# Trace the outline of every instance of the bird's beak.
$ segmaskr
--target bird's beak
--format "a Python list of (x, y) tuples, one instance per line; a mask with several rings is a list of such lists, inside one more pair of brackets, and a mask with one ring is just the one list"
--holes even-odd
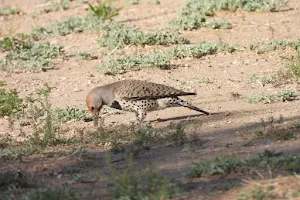
[(96, 111), (95, 110), (92, 114), (93, 122), (94, 122), (94, 126), (97, 127), (98, 125), (98, 121), (100, 110)]

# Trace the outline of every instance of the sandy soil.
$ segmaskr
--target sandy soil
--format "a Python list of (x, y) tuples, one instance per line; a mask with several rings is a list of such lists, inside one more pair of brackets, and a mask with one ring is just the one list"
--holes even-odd
[[(300, 4), (298, 0), (291, 0), (287, 10), (275, 13), (265, 12), (218, 12), (216, 18), (224, 17), (233, 24), (233, 28), (228, 30), (221, 30), (203, 29), (192, 31), (181, 31), (183, 35), (193, 43), (205, 41), (218, 42), (227, 42), (231, 44), (237, 44), (247, 49), (233, 53), (220, 53), (196, 59), (184, 59), (180, 61), (186, 66), (170, 70), (147, 69), (111, 76), (102, 74), (97, 71), (97, 66), (107, 58), (96, 46), (96, 41), (100, 38), (99, 34), (91, 32), (78, 33), (65, 36), (53, 36), (46, 39), (51, 42), (63, 45), (67, 55), (79, 51), (84, 51), (99, 56), (99, 59), (90, 61), (80, 60), (56, 60), (56, 69), (37, 73), (31, 72), (15, 73), (0, 71), (0, 79), (8, 83), (8, 88), (17, 88), (22, 97), (32, 94), (46, 83), (56, 87), (51, 94), (51, 102), (54, 107), (75, 107), (86, 109), (84, 100), (86, 95), (93, 87), (113, 82), (117, 80), (136, 78), (164, 84), (188, 91), (196, 91), (198, 95), (192, 98), (192, 103), (214, 114), (208, 117), (184, 108), (173, 108), (148, 114), (146, 121), (157, 127), (163, 127), (173, 123), (187, 123), (196, 127), (194, 131), (189, 130), (188, 134), (195, 132), (201, 139), (202, 143), (195, 146), (196, 152), (192, 157), (182, 151), (182, 147), (159, 146), (148, 151), (144, 151), (134, 160), (134, 164), (141, 168), (148, 162), (155, 164), (159, 169), (175, 178), (180, 178), (191, 162), (210, 160), (218, 156), (237, 155), (243, 157), (265, 149), (300, 153), (300, 143), (299, 139), (278, 142), (268, 139), (259, 141), (252, 146), (243, 146), (246, 141), (237, 133), (251, 134), (256, 130), (262, 128), (261, 119), (267, 120), (271, 116), (277, 118), (282, 114), (283, 124), (287, 126), (291, 123), (299, 123), (299, 101), (268, 104), (250, 104), (245, 101), (247, 97), (253, 94), (273, 93), (285, 89), (299, 89), (298, 84), (291, 84), (279, 87), (275, 87), (269, 84), (265, 86), (250, 80), (254, 74), (258, 75), (271, 74), (284, 67), (284, 61), (281, 56), (295, 55), (295, 51), (290, 49), (280, 50), (258, 55), (248, 49), (249, 45), (258, 42), (267, 42), (273, 40), (294, 40), (300, 37)], [(43, 26), (73, 16), (82, 16), (86, 13), (84, 4), (72, 4), (72, 9), (35, 15), (31, 14), (37, 7), (42, 6), (39, 0), (24, 1), (20, 3), (16, 0), (0, 0), (0, 7), (11, 5), (18, 5), (23, 13), (12, 18), (0, 17), (0, 37), (8, 34), (5, 26), (10, 25), (16, 27), (16, 32), (30, 32), (32, 24)], [(115, 20), (122, 23), (131, 24), (143, 30), (152, 30), (165, 26), (169, 21), (177, 16), (177, 11), (185, 4), (185, 0), (161, 0), (161, 5), (156, 5), (145, 1), (138, 5), (125, 6)], [(20, 163), (11, 163), (17, 168), (21, 168), (42, 178), (45, 185), (54, 185), (68, 179), (70, 175), (65, 173), (59, 178), (55, 175), (46, 175), (65, 166), (70, 166), (85, 161), (79, 158), (58, 158), (34, 157), (25, 159)], [(236, 190), (223, 194), (222, 189), (227, 183), (238, 183), (244, 176), (233, 175), (223, 179), (211, 178), (202, 178), (185, 183), (190, 189), (186, 190), (180, 199), (229, 199), (236, 194)], [(74, 187), (79, 188), (91, 199), (103, 199), (107, 193), (105, 183), (88, 181), (85, 183), (75, 183)], [(97, 155), (97, 164), (91, 168), (83, 169), (83, 174), (91, 174), (95, 171), (101, 169), (105, 171), (104, 148), (96, 147), (88, 149)], [(104, 124), (121, 123), (126, 119), (134, 118), (134, 114), (125, 112), (119, 115), (106, 115)], [(6, 119), (0, 119), (0, 135), (8, 133), (20, 137), (18, 127), (12, 132)], [(71, 128), (73, 130), (84, 127), (88, 130), (93, 130), (92, 122), (82, 123), (74, 122)], [(241, 99), (232, 99), (231, 92), (237, 92), (241, 94)], [(124, 49), (124, 53), (137, 51), (134, 47)], [(2, 162), (0, 170), (11, 168)], [(210, 83), (201, 83), (202, 78), (209, 78)], [(229, 149), (225, 147), (228, 143), (232, 144)], [(162, 47), (151, 47), (156, 50)], [(163, 119), (157, 122), (157, 118)]]

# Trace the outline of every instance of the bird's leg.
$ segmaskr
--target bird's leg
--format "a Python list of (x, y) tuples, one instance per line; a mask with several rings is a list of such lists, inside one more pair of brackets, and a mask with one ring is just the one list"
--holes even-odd
[(138, 123), (138, 125), (141, 125), (146, 117), (147, 113), (143, 110), (139, 110), (136, 112), (136, 116)]

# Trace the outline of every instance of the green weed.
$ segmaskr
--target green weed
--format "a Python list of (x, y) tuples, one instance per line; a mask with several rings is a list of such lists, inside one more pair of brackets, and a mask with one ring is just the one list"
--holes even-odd
[[(289, 170), (294, 172), (300, 169), (297, 167), (300, 162), (300, 158), (291, 154), (279, 152), (277, 153), (270, 151), (266, 150), (262, 153), (258, 153), (251, 156), (248, 160), (242, 161), (235, 157), (218, 157), (214, 160), (206, 163), (201, 162), (199, 163), (192, 163), (189, 169), (185, 176), (192, 177), (199, 177), (203, 175), (227, 175), (231, 172), (235, 170), (245, 170), (253, 168), (265, 169), (269, 166), (271, 169), (280, 168), (285, 168), (285, 170)], [(288, 168), (285, 166), (290, 166)]]
[(98, 43), (100, 47), (107, 47), (110, 49), (118, 48), (122, 48), (128, 45), (157, 45), (178, 44), (185, 44), (190, 42), (178, 33), (167, 31), (160, 30), (149, 33), (145, 33), (142, 31), (126, 25), (118, 24), (113, 25), (105, 26), (104, 28), (105, 32), (102, 37), (102, 39)]
[(33, 39), (29, 36), (22, 36), (19, 38), (4, 38), (0, 43), (0, 48), (9, 52), (5, 59), (6, 66), (1, 67), (4, 68), (10, 65), (15, 69), (17, 68), (22, 69), (44, 70), (55, 67), (54, 66), (51, 59), (57, 58), (63, 55), (63, 47), (59, 45), (54, 45), (47, 42), (38, 42)]
[(257, 76), (256, 74), (253, 74), (251, 78), (251, 79), (253, 82), (257, 82), (261, 84), (263, 87), (267, 85), (268, 84), (270, 84), (274, 82), (274, 76), (269, 76), (265, 75), (261, 76)]
[(80, 52), (75, 56), (78, 58), (82, 60), (94, 60), (98, 59), (98, 56), (96, 56), (86, 52)]
[(249, 103), (272, 103), (280, 101), (286, 102), (284, 101), (292, 101), (296, 99), (297, 95), (295, 91), (281, 91), (281, 92), (274, 94), (256, 95), (252, 95), (250, 96), (245, 100)]
[(203, 27), (207, 27), (215, 29), (228, 29), (232, 28), (232, 26), (229, 22), (224, 19), (223, 19), (218, 22), (213, 20), (209, 20), (206, 15), (205, 15), (201, 13), (192, 13), (192, 14), (180, 17), (180, 18), (170, 21), (169, 25), (172, 27), (177, 27), (184, 30), (194, 30), (199, 29)]
[[(0, 117), (9, 116), (13, 115), (13, 114), (18, 112), (22, 110), (22, 104), (23, 100), (18, 96), (18, 92), (15, 90), (9, 90), (7, 91), (0, 86)], [(2, 82), (2, 86), (6, 83)]]
[(92, 14), (94, 16), (102, 20), (112, 19), (114, 17), (118, 15), (119, 15), (119, 11), (123, 8), (116, 8), (113, 6), (112, 5), (112, 0), (105, 0), (102, 2), (98, 2), (98, 5), (94, 5), (94, 6), (89, 3), (88, 2), (89, 9), (88, 9)]
[(147, 199), (169, 199), (176, 196), (179, 192), (179, 189), (176, 185), (172, 184), (169, 178), (160, 174), (159, 172), (151, 167), (146, 168), (143, 172), (137, 171), (133, 169), (132, 158), (131, 154), (127, 153), (125, 159), (125, 164), (119, 170), (112, 164), (109, 156), (107, 157), (107, 161), (110, 173), (108, 180), (114, 186), (111, 190), (111, 197), (119, 199), (130, 199), (134, 200)]
[(247, 166), (249, 167), (260, 168), (264, 169), (268, 167), (266, 166), (270, 166), (272, 168), (280, 168), (285, 166), (296, 162), (299, 161), (299, 156), (298, 158), (294, 156), (291, 154), (281, 152), (277, 152), (277, 153), (270, 151), (266, 150), (262, 153), (259, 153), (255, 154), (248, 160), (247, 161)]
[(246, 11), (255, 11), (259, 10), (266, 11), (277, 11), (282, 8), (286, 7), (288, 3), (287, 1), (273, 0), (263, 0), (259, 1), (255, 0), (199, 0), (189, 0), (185, 6), (181, 11), (182, 16), (183, 15), (188, 15), (191, 13), (197, 13), (199, 12), (209, 16), (213, 15), (215, 11), (223, 10), (234, 11), (239, 10), (237, 9), (242, 9)]
[[(300, 78), (300, 57), (292, 57), (290, 58), (289, 58), (287, 63), (286, 64), (287, 67), (290, 71), (295, 77)], [(300, 47), (299, 50), (300, 52)]]
[(223, 175), (223, 176), (228, 174), (236, 168), (241, 166), (242, 164), (240, 160), (235, 157), (217, 157), (215, 160), (207, 163), (192, 163), (191, 167), (190, 168), (186, 174), (186, 176), (191, 177), (199, 177), (203, 175)]
[(146, 126), (141, 128), (135, 132), (135, 137), (134, 142), (136, 143), (145, 149), (150, 149), (151, 143), (158, 139), (158, 137), (157, 130), (150, 126)]
[(237, 200), (249, 200), (247, 199), (262, 200), (268, 198), (272, 199), (277, 197), (278, 195), (273, 192), (274, 188), (274, 186), (270, 186), (266, 188), (266, 190), (264, 189), (260, 186), (257, 187), (257, 188), (249, 192), (244, 192), (240, 193), (238, 197), (237, 196)]
[(277, 11), (282, 8), (287, 6), (287, 1), (273, 0), (264, 0), (260, 1), (254, 0), (189, 0), (180, 12), (180, 18), (171, 21), (170, 25), (186, 30), (190, 30), (197, 29), (204, 27), (210, 27), (216, 29), (222, 28), (223, 29), (227, 29), (232, 27), (231, 24), (224, 19), (219, 22), (215, 22), (214, 20), (209, 21), (209, 16), (213, 16), (216, 11), (223, 10), (235, 11), (238, 9), (242, 9), (248, 11), (264, 10), (267, 11)]
[(50, 200), (54, 199), (59, 200), (77, 200), (82, 199), (82, 195), (80, 194), (75, 190), (67, 185), (63, 185), (65, 186), (63, 188), (51, 189), (50, 188), (44, 189), (36, 189), (32, 191), (28, 192), (21, 197), (21, 200), (42, 200), (40, 199), (46, 200)]
[(4, 172), (0, 172), (0, 187), (4, 187), (8, 188), (12, 186), (12, 185), (16, 187), (26, 187), (30, 185), (30, 180), (28, 175), (22, 172), (12, 171), (8, 171)]
[(71, 0), (59, 0), (57, 1), (50, 1), (51, 4), (50, 5), (36, 10), (36, 12), (40, 13), (43, 12), (47, 13), (57, 11), (63, 9), (61, 10), (66, 10), (70, 8)]
[(141, 0), (126, 0), (126, 4), (127, 3), (131, 5), (134, 5), (139, 4)]
[(175, 130), (173, 131), (169, 134), (171, 136), (169, 136), (171, 140), (176, 144), (174, 145), (180, 146), (184, 144), (187, 140), (187, 135), (186, 137), (185, 128), (187, 127), (180, 125), (182, 124), (178, 124), (175, 126)]
[(57, 108), (52, 111), (54, 119), (58, 120), (58, 121), (63, 123), (72, 120), (90, 121), (92, 120), (89, 112), (85, 110), (83, 110), (76, 108), (69, 108), (69, 107), (65, 109), (59, 108)]
[(153, 51), (147, 54), (138, 54), (130, 57), (126, 57), (110, 58), (99, 66), (99, 71), (108, 74), (124, 73), (130, 70), (138, 70), (147, 67), (155, 67), (163, 69), (171, 66), (171, 61), (175, 59), (179, 59), (187, 57), (192, 57), (199, 58), (203, 56), (217, 53), (219, 51), (225, 51), (232, 52), (236, 50), (235, 48), (226, 44), (222, 44), (218, 45), (210, 43), (201, 43), (193, 45), (180, 45), (166, 49), (165, 51), (159, 52)]
[(259, 42), (254, 44), (250, 45), (250, 50), (251, 50), (259, 54), (265, 53), (271, 51), (277, 50), (279, 49), (283, 49), (287, 47), (290, 47), (298, 51), (299, 56), (300, 54), (300, 39), (298, 39), (294, 41), (280, 40), (276, 41), (272, 41), (268, 43)]
[[(33, 135), (25, 142), (31, 147), (38, 147), (55, 146), (61, 144), (80, 143), (80, 141), (73, 139), (66, 139), (59, 136), (62, 121), (60, 121), (55, 117), (53, 112), (51, 106), (49, 98), (51, 91), (53, 88), (45, 84), (45, 87), (37, 90), (36, 94), (38, 98), (29, 97), (28, 96), (26, 100), (27, 104), (27, 108), (24, 116), (21, 116), (28, 120), (34, 131)], [(61, 119), (68, 119), (69, 116), (73, 117), (78, 115), (71, 112), (69, 113), (67, 112), (63, 114), (68, 113), (70, 115), (63, 115)]]
[(8, 160), (17, 160), (23, 157), (24, 156), (28, 156), (32, 155), (37, 154), (42, 151), (38, 148), (33, 148), (29, 147), (27, 148), (8, 148), (0, 149), (0, 157), (1, 157)]
[(21, 10), (19, 8), (7, 7), (5, 8), (0, 8), (0, 16), (13, 15), (19, 14)]
[(42, 27), (34, 26), (32, 29), (32, 34), (39, 36), (46, 35), (60, 35), (64, 36), (74, 32), (81, 32), (91, 30), (100, 30), (103, 25), (103, 21), (93, 16), (89, 16), (85, 17), (72, 17), (56, 23), (48, 25), (47, 27)]

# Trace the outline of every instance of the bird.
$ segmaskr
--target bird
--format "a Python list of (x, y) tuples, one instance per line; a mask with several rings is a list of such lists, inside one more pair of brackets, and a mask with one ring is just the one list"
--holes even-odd
[(138, 123), (142, 123), (146, 117), (147, 113), (156, 110), (161, 110), (170, 107), (186, 107), (193, 110), (204, 113), (206, 115), (210, 115), (210, 113), (199, 108), (182, 99), (178, 96), (196, 95), (196, 92), (187, 92), (165, 85), (142, 80), (127, 79), (100, 86), (94, 88), (87, 94), (86, 99), (86, 104), (92, 116), (94, 125), (96, 128), (98, 125), (98, 121), (99, 115), (101, 108), (105, 105), (115, 109), (132, 112), (134, 112)]

